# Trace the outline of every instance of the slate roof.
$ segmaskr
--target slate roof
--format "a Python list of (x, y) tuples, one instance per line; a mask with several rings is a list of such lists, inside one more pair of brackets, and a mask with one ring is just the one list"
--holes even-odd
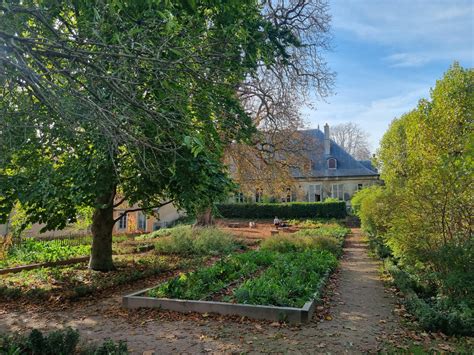
[[(330, 154), (328, 155), (324, 154), (324, 133), (318, 129), (306, 130), (300, 132), (304, 135), (306, 135), (314, 141), (314, 149), (310, 149), (308, 153), (308, 158), (312, 160), (312, 168), (309, 174), (304, 174), (297, 168), (293, 173), (294, 178), (312, 177), (338, 177), (361, 176), (367, 177), (379, 175), (376, 169), (371, 165), (370, 161), (359, 161), (354, 158), (341, 147), (330, 139)], [(327, 159), (334, 158), (337, 160), (337, 169), (328, 169)]]

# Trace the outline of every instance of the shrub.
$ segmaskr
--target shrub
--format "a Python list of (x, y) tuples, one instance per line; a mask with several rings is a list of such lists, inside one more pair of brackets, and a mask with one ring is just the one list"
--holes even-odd
[[(440, 330), (449, 335), (456, 334), (470, 336), (474, 335), (474, 310), (467, 302), (462, 302), (454, 304), (446, 298), (433, 297), (434, 289), (429, 292), (421, 285), (408, 273), (401, 269), (391, 261), (387, 260), (384, 264), (386, 270), (392, 278), (393, 282), (405, 295), (404, 300), (407, 310), (416, 317), (423, 328), (432, 331), (438, 331)], [(423, 293), (426, 297), (420, 297)]]
[(268, 250), (282, 253), (295, 252), (302, 252), (308, 250), (323, 250), (331, 252), (334, 256), (340, 256), (342, 252), (341, 242), (336, 238), (328, 236), (315, 236), (315, 237), (303, 235), (299, 235), (295, 233), (293, 234), (285, 234), (275, 235), (263, 241), (261, 245), (261, 250)]
[(315, 237), (330, 237), (335, 238), (341, 240), (350, 232), (350, 229), (336, 224), (326, 224), (328, 225), (323, 225), (318, 228), (300, 230), (294, 234), (298, 235), (308, 236)]
[(193, 229), (187, 225), (168, 229), (162, 232), (163, 237), (155, 243), (155, 250), (159, 253), (185, 255), (216, 255), (228, 253), (238, 248), (238, 246), (234, 238), (229, 234), (214, 228), (207, 228)]
[(218, 204), (216, 207), (220, 215), (225, 218), (246, 218), (250, 219), (267, 218), (273, 218), (277, 216), (281, 218), (342, 218), (346, 217), (346, 205), (342, 200), (337, 202), (304, 202), (282, 203), (264, 203), (242, 204)]
[(18, 335), (12, 336), (0, 335), (0, 353), (7, 354), (57, 355), (83, 354), (92, 355), (123, 355), (128, 354), (126, 343), (121, 341), (117, 344), (110, 340), (105, 341), (103, 344), (97, 347), (91, 346), (86, 350), (82, 350), (78, 348), (79, 341), (80, 337), (78, 332), (69, 327), (64, 330), (53, 331), (46, 335), (34, 328), (27, 337)]

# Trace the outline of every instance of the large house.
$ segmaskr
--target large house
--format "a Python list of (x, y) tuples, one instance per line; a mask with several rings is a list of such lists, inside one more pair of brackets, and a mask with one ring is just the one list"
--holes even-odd
[[(325, 124), (323, 133), (319, 128), (306, 130), (300, 132), (307, 140), (309, 149), (305, 154), (309, 165), (307, 169), (294, 168), (291, 172), (293, 183), (279, 196), (271, 198), (283, 202), (290, 202), (297, 201), (314, 202), (323, 201), (327, 198), (334, 198), (345, 201), (349, 207), (351, 198), (355, 192), (367, 186), (381, 183), (377, 170), (372, 166), (371, 161), (363, 161), (357, 160), (331, 139), (328, 124)], [(260, 188), (256, 188), (254, 195), (250, 196), (239, 192), (235, 197), (234, 202), (264, 202), (265, 190)]]

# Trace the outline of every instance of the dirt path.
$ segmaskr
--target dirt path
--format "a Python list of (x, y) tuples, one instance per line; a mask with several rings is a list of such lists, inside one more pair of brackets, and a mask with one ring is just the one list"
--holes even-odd
[[(328, 291), (328, 309), (321, 309), (322, 317), (316, 315), (310, 323), (296, 327), (283, 326), (273, 323), (231, 320), (221, 317), (194, 315), (179, 315), (171, 313), (144, 310), (138, 311), (127, 311), (120, 308), (120, 294), (113, 295), (99, 302), (84, 302), (62, 310), (23, 309), (0, 306), (0, 332), (24, 330), (30, 328), (50, 329), (71, 326), (79, 330), (85, 339), (97, 341), (107, 338), (127, 340), (129, 348), (133, 354), (141, 354), (145, 351), (152, 350), (157, 354), (168, 353), (239, 352), (276, 352), (331, 353), (336, 354), (348, 352), (353, 353), (375, 351), (387, 333), (397, 331), (398, 324), (391, 311), (394, 307), (394, 300), (390, 294), (385, 292), (377, 270), (378, 264), (368, 256), (366, 244), (362, 241), (358, 231), (354, 229), (354, 234), (348, 238), (340, 270)], [(134, 290), (139, 287), (135, 283)]]

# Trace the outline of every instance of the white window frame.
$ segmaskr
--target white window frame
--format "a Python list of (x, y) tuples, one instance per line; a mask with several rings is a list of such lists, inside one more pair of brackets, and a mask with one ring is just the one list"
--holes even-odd
[(127, 229), (128, 219), (128, 214), (124, 213), (121, 213), (121, 216), (118, 222), (118, 228), (119, 230), (123, 230)]
[[(322, 184), (310, 184), (312, 185), (308, 185), (308, 202), (322, 202), (323, 200), (323, 193), (322, 195), (323, 190), (322, 188)], [(316, 195), (319, 194), (320, 196), (320, 200), (318, 201), (316, 201)]]
[(332, 184), (331, 187), (331, 196), (332, 198), (336, 198), (342, 201), (344, 201), (344, 184)]

